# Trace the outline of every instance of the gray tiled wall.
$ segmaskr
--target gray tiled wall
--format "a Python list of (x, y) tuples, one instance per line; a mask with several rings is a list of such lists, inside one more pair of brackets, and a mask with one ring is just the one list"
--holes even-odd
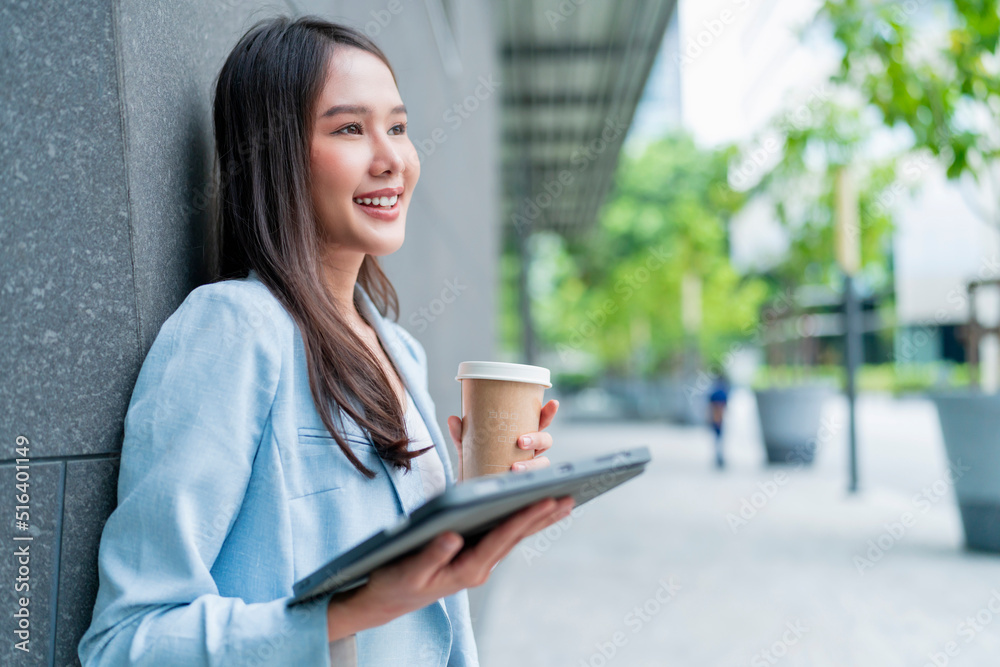
[(0, 44), (3, 50), (0, 84), (2, 103), (0, 217), (0, 334), (2, 341), (0, 360), (0, 425), (6, 441), (0, 444), (0, 459), (11, 458), (11, 433), (29, 434), (34, 457), (113, 452), (118, 446), (116, 435), (137, 372), (138, 356), (121, 119), (115, 53), (114, 18), (110, 2), (0, 4)]
[[(0, 4), (0, 284), (0, 488), (5, 489), (4, 554), (21, 542), (30, 542), (31, 652), (26, 654), (13, 648), (16, 561), (0, 557), (0, 665), (77, 665), (76, 644), (89, 623), (97, 585), (96, 558), (102, 525), (114, 507), (122, 421), (142, 360), (164, 320), (201, 280), (200, 255), (212, 154), (211, 87), (221, 63), (239, 35), (258, 19), (276, 13), (316, 13), (368, 29), (393, 62), (415, 140), (428, 140), (438, 127), (445, 135), (424, 158), (403, 249), (382, 261), (400, 294), (401, 322), (425, 345), (430, 363), (430, 386), (444, 434), (446, 416), (459, 413), (456, 365), (463, 359), (493, 357), (497, 232), (497, 92), (457, 127), (444, 116), (451, 106), (474, 92), (480, 78), (496, 74), (486, 3), (399, 0), (402, 11), (385, 22), (388, 1), (288, 2), (106, 0), (40, 1)], [(18, 434), (30, 438), (30, 528), (24, 532), (13, 522), (14, 446)], [(441, 34), (457, 44), (461, 62), (448, 73)], [(458, 298), (445, 305), (441, 293), (458, 287)], [(431, 27), (436, 7), (447, 22)]]

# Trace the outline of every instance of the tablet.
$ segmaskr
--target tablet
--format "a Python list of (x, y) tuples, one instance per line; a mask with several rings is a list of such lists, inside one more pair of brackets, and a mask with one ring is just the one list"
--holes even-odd
[(577, 507), (641, 473), (650, 459), (648, 447), (640, 447), (590, 459), (554, 464), (543, 469), (524, 472), (511, 472), (479, 478), (453, 485), (415, 510), (397, 524), (372, 536), (294, 584), (291, 605), (307, 601), (328, 593), (345, 591), (366, 583), (370, 571), (418, 551), (442, 532), (455, 531), (462, 535), (466, 546), (470, 546), (512, 514), (544, 498), (573, 496)]

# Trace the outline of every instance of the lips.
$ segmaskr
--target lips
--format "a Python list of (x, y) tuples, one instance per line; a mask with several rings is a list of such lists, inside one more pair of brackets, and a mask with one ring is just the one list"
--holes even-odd
[(390, 222), (398, 218), (400, 214), (402, 198), (394, 195), (389, 200), (396, 200), (389, 206), (383, 206), (379, 205), (358, 203), (357, 198), (354, 200), (354, 204), (366, 215), (377, 220)]
[(386, 188), (365, 193), (355, 195), (354, 198), (369, 198), (398, 196), (402, 194), (404, 190), (403, 186), (402, 187)]
[(399, 217), (403, 190), (403, 186), (395, 188), (385, 188), (354, 196), (352, 200), (367, 216), (383, 221), (392, 221)]

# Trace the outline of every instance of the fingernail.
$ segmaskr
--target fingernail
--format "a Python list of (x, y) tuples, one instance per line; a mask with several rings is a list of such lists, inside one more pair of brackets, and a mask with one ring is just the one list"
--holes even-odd
[(513, 467), (515, 471), (522, 471), (526, 468), (525, 467), (523, 463), (515, 463)]
[(532, 438), (529, 436), (523, 436), (521, 439), (521, 447), (524, 448), (529, 448), (532, 442)]

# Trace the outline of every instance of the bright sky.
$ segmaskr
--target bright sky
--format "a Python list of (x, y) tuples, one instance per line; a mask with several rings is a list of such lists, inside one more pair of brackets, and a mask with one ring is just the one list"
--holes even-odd
[[(791, 99), (800, 102), (807, 100), (836, 64), (838, 55), (833, 46), (812, 34), (804, 47), (797, 32), (814, 14), (819, 5), (818, 0), (679, 0), (679, 12), (665, 38), (659, 59), (651, 75), (629, 139), (634, 144), (640, 144), (664, 131), (678, 120), (673, 109), (678, 91), (681, 99), (680, 120), (702, 146), (713, 146), (730, 141), (746, 141)], [(679, 80), (676, 59), (678, 46), (680, 51)]]
[(682, 107), (682, 120), (700, 143), (707, 145), (746, 140), (780, 109), (787, 98), (800, 101), (811, 96), (810, 87), (825, 81), (838, 56), (831, 45), (824, 45), (817, 37), (811, 37), (805, 47), (798, 33), (812, 18), (819, 6), (818, 0), (680, 0)]

